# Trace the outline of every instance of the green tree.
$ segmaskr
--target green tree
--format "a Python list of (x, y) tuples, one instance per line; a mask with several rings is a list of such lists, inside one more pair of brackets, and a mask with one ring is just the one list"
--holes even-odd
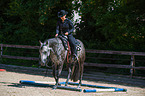
[[(0, 39), (1, 43), (14, 44), (19, 44), (24, 45), (22, 44), (33, 45), (37, 45), (40, 43), (37, 41), (42, 40), (42, 41), (49, 38), (54, 37), (56, 24), (58, 18), (56, 13), (62, 9), (64, 9), (71, 13), (72, 11), (72, 0), (11, 0), (9, 1), (7, 0), (6, 5), (8, 6), (2, 5), (4, 4), (0, 5), (6, 10), (1, 12), (3, 16), (3, 17), (0, 17), (0, 21), (4, 23), (0, 26), (3, 26), (3, 28), (1, 28), (1, 32)], [(4, 15), (6, 18), (7, 19), (3, 19)], [(71, 14), (68, 15), (71, 16)], [(1, 0), (3, 1), (5, 0)]]
[[(79, 26), (80, 30), (81, 31), (77, 32), (78, 36), (81, 36), (81, 39), (85, 41), (87, 41), (86, 46), (89, 48), (93, 48), (111, 50), (121, 50), (140, 51), (144, 51), (145, 46), (143, 45), (145, 42), (145, 37), (144, 39), (145, 31), (145, 23), (144, 19), (145, 15), (145, 8), (143, 4), (145, 3), (145, 1), (143, 0), (96, 0), (82, 0), (81, 10), (80, 11), (82, 18), (82, 22)], [(139, 46), (140, 48), (137, 47)]]

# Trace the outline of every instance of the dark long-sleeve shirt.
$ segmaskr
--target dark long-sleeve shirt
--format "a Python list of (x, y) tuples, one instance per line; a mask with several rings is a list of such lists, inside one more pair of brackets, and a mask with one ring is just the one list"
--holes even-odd
[(65, 22), (62, 22), (61, 18), (59, 21), (58, 19), (56, 30), (56, 34), (61, 34), (64, 35), (67, 31), (68, 33), (68, 35), (72, 35), (72, 33), (74, 29), (74, 27), (72, 21), (67, 18), (63, 21)]

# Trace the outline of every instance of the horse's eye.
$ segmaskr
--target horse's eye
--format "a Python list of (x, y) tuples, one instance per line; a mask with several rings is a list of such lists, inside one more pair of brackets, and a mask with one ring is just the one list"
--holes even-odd
[(46, 50), (45, 52), (44, 50), (43, 54), (47, 54)]

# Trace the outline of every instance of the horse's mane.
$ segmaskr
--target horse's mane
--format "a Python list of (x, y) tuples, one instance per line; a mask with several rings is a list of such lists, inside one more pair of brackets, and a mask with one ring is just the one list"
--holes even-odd
[(51, 38), (46, 40), (43, 42), (47, 44), (48, 42), (50, 45), (51, 46), (55, 44), (56, 44), (60, 43), (58, 44), (62, 43), (60, 38)]

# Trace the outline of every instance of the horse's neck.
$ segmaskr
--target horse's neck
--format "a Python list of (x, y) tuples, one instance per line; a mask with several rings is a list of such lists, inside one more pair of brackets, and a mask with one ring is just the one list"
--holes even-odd
[(62, 43), (62, 41), (58, 38), (53, 38), (48, 40), (49, 44), (49, 46), (54, 48), (56, 46), (60, 46), (58, 45)]
[[(49, 45), (50, 45), (50, 47), (54, 50), (54, 53), (50, 54), (51, 59), (53, 59), (53, 62), (55, 62), (55, 59), (56, 61), (62, 61), (62, 56), (65, 56), (65, 50), (62, 44), (62, 41), (59, 38), (52, 38), (52, 39), (49, 39)], [(56, 57), (56, 58), (55, 58)], [(56, 59), (57, 58), (57, 59)]]
[(60, 54), (61, 50), (63, 50), (64, 49), (62, 45), (62, 41), (58, 38), (53, 38), (48, 40), (49, 44), (49, 48), (50, 47), (55, 51), (53, 52), (57, 52), (54, 54)]

